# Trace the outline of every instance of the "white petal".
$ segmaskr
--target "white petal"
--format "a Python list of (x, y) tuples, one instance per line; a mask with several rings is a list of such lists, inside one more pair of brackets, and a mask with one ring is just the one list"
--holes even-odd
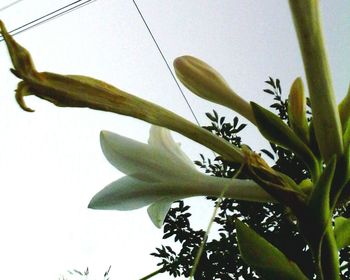
[(102, 149), (107, 159), (119, 170), (126, 174), (145, 181), (149, 181), (158, 182), (164, 180), (173, 179), (177, 178), (178, 174), (186, 174), (186, 176), (191, 176), (196, 173), (200, 173), (193, 168), (190, 168), (182, 162), (176, 160), (163, 150), (151, 145), (144, 144), (129, 138), (107, 131), (101, 131), (100, 136), (100, 141)]
[[(99, 209), (120, 210), (130, 210), (140, 208), (162, 200), (162, 199), (175, 200), (195, 196), (219, 196), (227, 185), (229, 186), (225, 194), (225, 197), (241, 200), (264, 202), (275, 202), (275, 200), (253, 181), (249, 180), (230, 179), (207, 176), (201, 175), (188, 180), (179, 178), (177, 181), (171, 181), (159, 183), (146, 182), (127, 176), (123, 177), (107, 186), (95, 195), (90, 202), (89, 208)], [(156, 205), (155, 207), (162, 208)]]
[(196, 168), (192, 161), (181, 149), (179, 144), (175, 142), (171, 135), (170, 130), (158, 126), (152, 125), (150, 131), (148, 143), (153, 146), (161, 150), (165, 153), (176, 162), (181, 162), (186, 165), (192, 168)]
[(180, 198), (172, 197), (168, 197), (160, 200), (150, 205), (147, 210), (149, 216), (151, 220), (156, 227), (161, 228), (163, 224), (167, 214), (173, 202), (179, 199)]
[(157, 188), (152, 188), (153, 185), (158, 185), (155, 183), (150, 183), (139, 180), (129, 176), (125, 176), (118, 180), (113, 182), (105, 187), (94, 196), (91, 200), (88, 206), (89, 208), (107, 210), (131, 210), (140, 208), (148, 205), (158, 200), (163, 198), (163, 196), (157, 193)]

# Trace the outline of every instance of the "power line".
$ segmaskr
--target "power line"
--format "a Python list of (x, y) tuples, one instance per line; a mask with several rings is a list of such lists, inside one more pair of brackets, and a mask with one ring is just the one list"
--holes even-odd
[(56, 13), (65, 9), (82, 1), (83, 0), (78, 0), (60, 8), (42, 16), (25, 24), (10, 31), (10, 33), (16, 32), (16, 31), (26, 27), (43, 19), (45, 19), (45, 18), (55, 14)]
[[(89, 4), (96, 1), (97, 0), (87, 0), (85, 1), (79, 0), (77, 1), (71, 2), (71, 3), (53, 11), (38, 18), (29, 22), (10, 31), (9, 33), (13, 36), (28, 30), (32, 28), (42, 24), (59, 17), (64, 15)], [(0, 41), (1, 42), (5, 39), (1, 38)]]
[(191, 112), (197, 124), (200, 126), (199, 122), (190, 104), (182, 90), (173, 72), (170, 67), (168, 62), (163, 53), (152, 32), (147, 23), (135, 0), (133, 0), (133, 2), (141, 18), (151, 37), (158, 50), (172, 77), (177, 86), (177, 87), (185, 101)]
[(0, 12), (5, 10), (11, 7), (12, 6), (16, 5), (14, 4), (19, 4), (17, 3), (24, 1), (22, 0), (16, 0), (18, 1), (11, 2), (11, 3), (6, 5), (1, 8), (0, 7)]

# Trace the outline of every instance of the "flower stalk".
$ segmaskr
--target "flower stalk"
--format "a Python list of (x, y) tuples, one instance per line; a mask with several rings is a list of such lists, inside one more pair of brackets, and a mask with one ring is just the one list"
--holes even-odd
[(329, 160), (332, 155), (341, 155), (343, 151), (342, 130), (338, 109), (335, 100), (329, 67), (323, 40), (323, 36), (319, 16), (319, 0), (289, 0), (291, 10), (302, 56), (308, 85), (311, 104), (313, 112), (313, 117), (314, 127), (318, 145), (322, 156), (325, 161)]

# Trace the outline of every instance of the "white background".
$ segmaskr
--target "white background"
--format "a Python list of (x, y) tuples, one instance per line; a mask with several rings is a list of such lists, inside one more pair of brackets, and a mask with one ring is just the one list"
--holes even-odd
[[(148, 255), (161, 243), (162, 231), (155, 228), (149, 220), (145, 209), (129, 212), (99, 211), (86, 209), (92, 196), (104, 186), (122, 175), (105, 160), (99, 145), (99, 131), (104, 128), (141, 141), (147, 141), (149, 125), (141, 121), (118, 115), (84, 109), (59, 108), (33, 97), (26, 98), (28, 105), (36, 110), (34, 114), (22, 111), (15, 102), (14, 96), (17, 80), (8, 70), (11, 66), (4, 43), (0, 43), (0, 171), (0, 216), (1, 228), (0, 235), (1, 279), (57, 279), (69, 269), (90, 267), (92, 279), (102, 279), (103, 272), (112, 264), (111, 279), (137, 279), (157, 269), (156, 259)], [(186, 54), (197, 56), (217, 68), (239, 95), (266, 106), (272, 103), (267, 94), (261, 93), (268, 75), (280, 79), (286, 96), (293, 80), (304, 73), (287, 1), (273, 0), (258, 1), (240, 0), (205, 1), (201, 0), (144, 0), (137, 3), (170, 64), (174, 58)], [(104, 80), (122, 89), (172, 110), (193, 121), (191, 114), (145, 28), (132, 1), (110, 0), (98, 0), (87, 6), (18, 35), (15, 38), (31, 52), (38, 71), (86, 75)], [(350, 47), (350, 11), (347, 1), (322, 1), (325, 36), (338, 100), (345, 95), (349, 83)], [(0, 17), (11, 30), (70, 2), (61, 0), (25, 0), (1, 12)], [(236, 115), (220, 106), (201, 100), (184, 89), (188, 99), (202, 125), (206, 124), (204, 113), (213, 109), (230, 118)], [(212, 209), (206, 209), (202, 199), (191, 199), (195, 226), (206, 226)], [(191, 158), (197, 159), (199, 153), (210, 154), (206, 149), (177, 135), (176, 138)], [(257, 149), (265, 145), (252, 126), (246, 129), (245, 142)], [(14, 1), (0, 0), (0, 8)], [(166, 274), (153, 279), (170, 279)]]

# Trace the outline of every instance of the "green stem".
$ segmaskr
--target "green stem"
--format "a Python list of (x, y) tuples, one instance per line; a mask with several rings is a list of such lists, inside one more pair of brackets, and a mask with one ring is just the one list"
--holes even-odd
[(340, 280), (340, 276), (339, 261), (338, 251), (331, 223), (329, 223), (326, 230), (325, 235), (323, 239), (321, 253), (321, 263), (323, 278), (325, 280)]
[[(190, 280), (192, 280), (196, 271), (198, 265), (201, 257), (203, 253), (206, 242), (208, 238), (209, 233), (214, 222), (214, 220), (216, 216), (220, 205), (222, 201), (225, 194), (230, 186), (230, 184), (227, 184), (222, 191), (219, 198), (218, 199), (211, 218), (206, 231), (202, 242), (196, 255), (192, 269), (190, 275)], [(242, 171), (245, 165), (243, 163), (231, 179), (233, 179), (237, 178)]]
[(324, 236), (319, 241), (313, 240), (308, 240), (309, 245), (312, 253), (315, 264), (315, 268), (317, 277), (316, 280), (340, 280), (340, 275), (339, 260), (338, 251), (331, 223), (329, 223), (325, 230)]
[(330, 72), (325, 50), (321, 26), (319, 18), (319, 0), (289, 0), (290, 5), (301, 51), (308, 85), (311, 104), (312, 106), (314, 127), (318, 145), (323, 159), (327, 161), (333, 154), (341, 155), (343, 150), (342, 131), (339, 114), (334, 95)]
[(211, 218), (206, 231), (202, 242), (196, 255), (192, 269), (190, 275), (190, 280), (193, 280), (194, 275), (198, 266), (201, 256), (202, 256), (205, 245), (208, 238), (209, 233), (214, 222), (214, 220), (216, 216), (220, 205), (222, 201), (223, 197), (229, 186), (229, 184), (227, 184), (225, 188), (223, 190), (218, 200), (217, 201)]
[(151, 278), (157, 275), (158, 275), (158, 274), (163, 272), (163, 268), (161, 268), (149, 274), (148, 275), (141, 278), (139, 279), (142, 280), (146, 280)]

